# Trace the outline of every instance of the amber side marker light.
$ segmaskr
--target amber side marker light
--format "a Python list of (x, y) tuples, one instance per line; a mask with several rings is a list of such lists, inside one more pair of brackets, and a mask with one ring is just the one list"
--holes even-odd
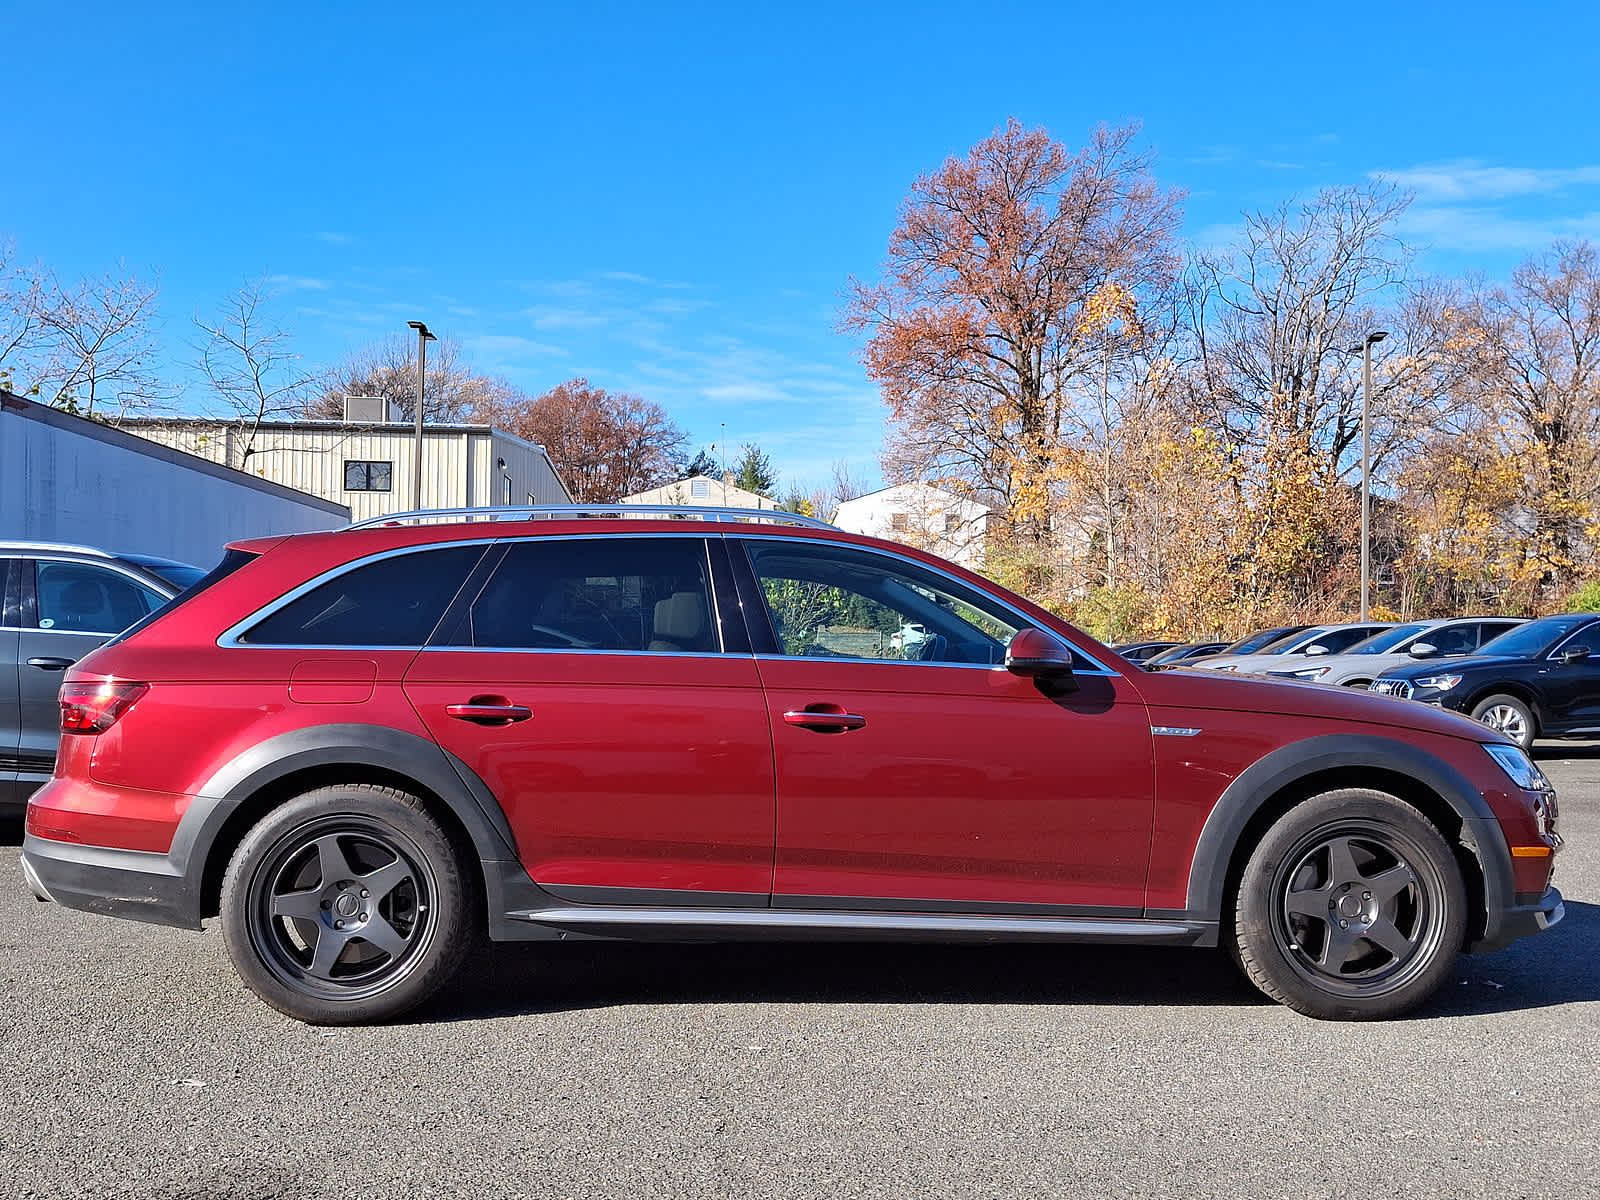
[(1541, 845), (1537, 846), (1511, 846), (1511, 853), (1513, 857), (1529, 858), (1550, 856), (1553, 852), (1553, 848), (1548, 846)]
[(63, 733), (84, 734), (100, 734), (111, 728), (149, 689), (149, 684), (139, 682), (108, 681), (100, 683), (63, 685), (59, 698), (61, 714), (60, 727)]

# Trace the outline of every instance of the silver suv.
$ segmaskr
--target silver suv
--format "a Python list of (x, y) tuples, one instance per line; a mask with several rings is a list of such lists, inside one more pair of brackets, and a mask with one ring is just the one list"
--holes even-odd
[(1479, 617), (1418, 621), (1394, 627), (1367, 639), (1345, 653), (1318, 657), (1302, 666), (1279, 667), (1268, 672), (1272, 676), (1363, 688), (1389, 669), (1426, 659), (1455, 657), (1475, 653), (1484, 643), (1523, 623), (1522, 618), (1490, 618)]
[(115, 555), (90, 547), (52, 543), (0, 541), (0, 811), (19, 810), (54, 770), (59, 727), (57, 696), (63, 672), (84, 655), (159, 608), (202, 576), (203, 571), (184, 563), (144, 555)]

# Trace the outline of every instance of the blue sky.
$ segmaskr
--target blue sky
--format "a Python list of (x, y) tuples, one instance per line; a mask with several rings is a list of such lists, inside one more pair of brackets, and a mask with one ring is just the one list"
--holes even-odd
[(847, 277), (874, 273), (911, 180), (1014, 115), (1076, 145), (1098, 121), (1141, 120), (1162, 182), (1185, 189), (1188, 235), (1215, 240), (1247, 209), (1387, 171), (1419, 191), (1406, 225), (1431, 270), (1498, 275), (1557, 235), (1600, 236), (1600, 6), (1584, 3), (1334, 6), (1153, 4), (609, 5), (327, 5), (19, 4), (12, 2), (0, 138), (6, 158), (0, 234), (65, 275), (123, 265), (159, 277), (168, 353), (181, 360), (190, 320), (248, 277), (273, 277), (277, 312), (307, 359), (328, 360), (418, 318), (461, 340), (475, 364), (536, 390), (577, 374), (662, 401), (698, 443), (760, 441), (789, 481), (819, 484), (836, 458), (874, 473), (885, 413), (835, 320)]

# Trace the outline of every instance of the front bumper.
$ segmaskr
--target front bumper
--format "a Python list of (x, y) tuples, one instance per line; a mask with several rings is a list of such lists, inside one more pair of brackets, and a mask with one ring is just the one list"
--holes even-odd
[(194, 929), (201, 928), (199, 892), (164, 854), (76, 844), (46, 839), (26, 834), (21, 858), (24, 877), (34, 897), (84, 911)]
[(1564, 901), (1560, 892), (1553, 885), (1533, 903), (1489, 910), (1483, 937), (1467, 948), (1474, 953), (1497, 950), (1521, 938), (1545, 931), (1560, 923), (1565, 917)]

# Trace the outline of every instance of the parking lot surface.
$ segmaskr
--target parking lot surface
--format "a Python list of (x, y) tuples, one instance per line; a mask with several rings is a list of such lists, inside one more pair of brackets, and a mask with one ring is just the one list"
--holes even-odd
[(217, 930), (196, 934), (99, 918), (33, 902), (19, 878), (17, 821), (0, 827), (0, 1192), (17, 1197), (785, 1196), (1600, 1196), (1600, 746), (1552, 743), (1538, 754), (1560, 791), (1568, 846), (1557, 869), (1568, 917), (1559, 929), (1489, 956), (1464, 958), (1444, 995), (1412, 1019), (1367, 1025), (1316, 1023), (1262, 1000), (1216, 952), (1053, 947), (713, 946), (566, 945), (498, 947), (410, 1022), (382, 1028), (327, 1030), (298, 1025), (261, 1006), (233, 977)]

